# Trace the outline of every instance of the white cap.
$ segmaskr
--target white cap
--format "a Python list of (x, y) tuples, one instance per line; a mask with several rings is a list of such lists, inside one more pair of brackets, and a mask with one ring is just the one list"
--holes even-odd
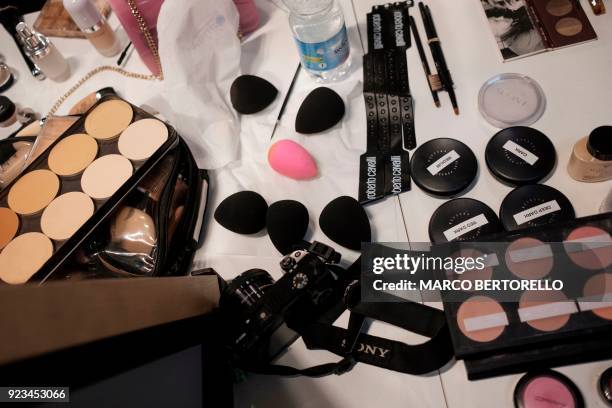
[(87, 30), (96, 25), (103, 19), (103, 17), (91, 0), (63, 0), (64, 7), (78, 27), (83, 31)]

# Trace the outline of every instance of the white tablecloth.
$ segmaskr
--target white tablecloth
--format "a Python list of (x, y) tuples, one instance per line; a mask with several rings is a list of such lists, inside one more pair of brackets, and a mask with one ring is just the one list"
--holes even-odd
[[(452, 137), (462, 141), (472, 148), (479, 160), (480, 169), (478, 183), (465, 195), (483, 201), (496, 211), (509, 189), (493, 179), (484, 165), (484, 147), (496, 130), (483, 120), (477, 109), (477, 93), (484, 81), (499, 72), (516, 72), (528, 75), (540, 83), (547, 97), (547, 111), (534, 126), (549, 136), (557, 148), (558, 162), (555, 172), (546, 183), (560, 190), (570, 198), (579, 217), (595, 213), (612, 183), (584, 184), (572, 180), (564, 170), (574, 142), (598, 125), (612, 124), (612, 13), (594, 18), (586, 1), (581, 1), (599, 36), (599, 41), (502, 64), (478, 0), (430, 0), (430, 5), (456, 87), (461, 116), (453, 116), (446, 94), (441, 94), (442, 108), (434, 108), (415, 46), (408, 51), (410, 83), (415, 102), (418, 143), (437, 137)], [(221, 200), (232, 193), (246, 189), (258, 191), (270, 203), (283, 199), (296, 199), (307, 205), (311, 220), (307, 238), (333, 244), (318, 228), (318, 214), (329, 201), (341, 195), (357, 196), (359, 155), (365, 150), (365, 115), (361, 91), (361, 57), (366, 36), (365, 17), (371, 6), (382, 2), (370, 0), (341, 0), (350, 37), (354, 70), (342, 83), (329, 85), (346, 100), (347, 114), (341, 124), (322, 134), (306, 136), (296, 134), (293, 128), (296, 113), (304, 97), (317, 85), (302, 71), (274, 140), (288, 138), (300, 142), (317, 160), (321, 176), (311, 181), (297, 182), (280, 176), (269, 168), (266, 158), (272, 128), (298, 62), (285, 12), (270, 1), (260, 0), (258, 6), (262, 15), (262, 27), (242, 44), (241, 71), (269, 79), (279, 90), (279, 96), (270, 108), (259, 114), (242, 118), (240, 160), (211, 173), (212, 186), (205, 245), (196, 257), (196, 266), (213, 267), (228, 279), (250, 268), (264, 268), (279, 277), (278, 254), (265, 233), (245, 237), (227, 231), (215, 222), (211, 214)], [(468, 382), (463, 364), (459, 362), (444, 369), (440, 375), (417, 377), (360, 364), (347, 374), (318, 379), (253, 376), (235, 387), (237, 407), (452, 407), (512, 407), (512, 393), (519, 376), (508, 376), (475, 382)], [(52, 39), (57, 47), (68, 57), (74, 74), (66, 83), (38, 82), (31, 77), (10, 38), (0, 31), (0, 52), (21, 76), (6, 95), (18, 103), (44, 113), (75, 80), (100, 63), (100, 58), (84, 40)], [(367, 206), (375, 241), (428, 241), (427, 224), (432, 213), (444, 200), (428, 197), (414, 185), (413, 191)], [(136, 104), (145, 103), (162, 90), (164, 85), (127, 79), (111, 74), (101, 74), (76, 93), (71, 102), (103, 86), (112, 85), (125, 98)], [(612, 362), (601, 362), (558, 368), (581, 387), (589, 407), (604, 407), (595, 390), (595, 378)], [(309, 351), (299, 339), (280, 361), (305, 366), (337, 360), (337, 356), (324, 351)], [(371, 332), (414, 344), (424, 339), (383, 323), (374, 322)], [(126, 68), (139, 72), (147, 72), (135, 54)], [(356, 259), (357, 253), (340, 248), (346, 262)], [(0, 139), (16, 128), (0, 129)], [(418, 12), (411, 10), (421, 28)], [(346, 324), (346, 313), (337, 324)], [(66, 113), (69, 102), (58, 113)]]

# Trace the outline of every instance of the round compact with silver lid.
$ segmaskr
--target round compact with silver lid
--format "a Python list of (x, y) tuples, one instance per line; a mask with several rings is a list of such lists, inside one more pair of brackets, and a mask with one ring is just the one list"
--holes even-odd
[(487, 122), (496, 127), (501, 128), (520, 125), (527, 126), (533, 124), (543, 115), (546, 105), (546, 99), (543, 91), (539, 84), (529, 77), (521, 74), (511, 73), (503, 73), (495, 76), (486, 81), (480, 90), (478, 98), (478, 104), (480, 112)]

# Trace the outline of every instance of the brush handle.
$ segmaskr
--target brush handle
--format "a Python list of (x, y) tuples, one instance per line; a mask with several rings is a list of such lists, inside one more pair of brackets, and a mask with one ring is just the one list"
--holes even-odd
[(454, 84), (444, 56), (431, 13), (429, 7), (420, 2), (419, 7), (427, 35), (430, 48), (435, 65), (443, 87), (448, 93), (454, 110), (457, 115), (459, 112), (455, 93), (453, 88)]
[(410, 24), (413, 35), (422, 64), (426, 77), (435, 105), (438, 106), (440, 105), (439, 98), (436, 91), (432, 87), (429, 79), (431, 72), (424, 49), (421, 40), (416, 23), (415, 19), (410, 15)]

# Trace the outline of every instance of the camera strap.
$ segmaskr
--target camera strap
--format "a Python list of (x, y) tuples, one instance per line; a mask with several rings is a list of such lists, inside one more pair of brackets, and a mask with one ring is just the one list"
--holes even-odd
[[(454, 355), (450, 336), (443, 311), (414, 302), (402, 301), (403, 302), (359, 303), (352, 308), (348, 329), (318, 322), (310, 326), (301, 336), (309, 349), (324, 349), (341, 356), (352, 356), (356, 362), (361, 362), (396, 371), (416, 375), (422, 375), (438, 369), (450, 361)], [(416, 345), (409, 345), (402, 342), (360, 332), (366, 318), (383, 321), (431, 339)]]
[[(408, 374), (421, 375), (432, 372), (442, 367), (454, 357), (454, 353), (444, 313), (443, 311), (425, 305), (396, 298), (388, 294), (388, 302), (361, 302), (357, 299), (360, 292), (360, 287), (358, 282), (361, 263), (359, 259), (348, 268), (341, 277), (347, 284), (344, 306), (336, 308), (328, 317), (299, 328), (294, 328), (302, 337), (308, 349), (325, 349), (344, 358), (336, 362), (323, 364), (303, 369), (273, 364), (269, 365), (241, 366), (246, 370), (254, 373), (275, 375), (320, 377), (332, 374), (340, 375), (348, 371), (358, 362), (364, 363)], [(431, 339), (421, 344), (411, 345), (398, 341), (362, 333), (363, 324), (367, 318), (386, 322)], [(334, 326), (331, 322), (347, 309), (351, 310), (347, 329)]]

